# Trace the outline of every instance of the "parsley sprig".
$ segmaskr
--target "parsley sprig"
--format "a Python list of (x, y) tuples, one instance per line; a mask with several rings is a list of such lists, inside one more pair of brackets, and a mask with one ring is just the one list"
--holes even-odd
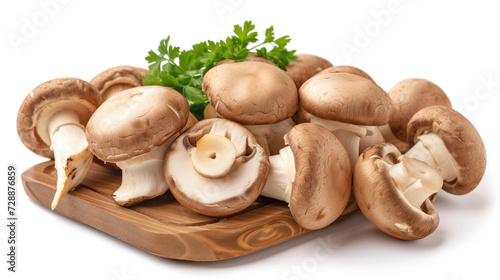
[(181, 93), (187, 100), (190, 106), (190, 111), (199, 119), (203, 119), (203, 111), (209, 101), (202, 90), (202, 79), (204, 74), (219, 62), (225, 59), (231, 59), (237, 62), (246, 60), (251, 53), (270, 60), (284, 70), (289, 63), (297, 58), (294, 54), (296, 50), (287, 50), (285, 46), (292, 40), (287, 36), (275, 38), (273, 25), (266, 29), (264, 41), (258, 43), (258, 35), (251, 21), (245, 21), (243, 26), (234, 25), (233, 35), (217, 42), (209, 40), (194, 44), (190, 50), (182, 50), (177, 46), (170, 45), (170, 36), (160, 41), (158, 48), (158, 53), (150, 50), (146, 59), (149, 64), (149, 74), (142, 77), (143, 85), (160, 85), (170, 87)]

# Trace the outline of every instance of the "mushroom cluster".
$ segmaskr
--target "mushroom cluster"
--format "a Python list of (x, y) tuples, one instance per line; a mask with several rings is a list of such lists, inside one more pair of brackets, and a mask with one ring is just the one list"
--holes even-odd
[(35, 153), (54, 159), (57, 173), (57, 191), (52, 207), (56, 207), (65, 193), (77, 187), (81, 183), (95, 156), (99, 164), (122, 170), (122, 184), (112, 195), (118, 205), (128, 207), (170, 191), (177, 201), (186, 208), (204, 215), (219, 217), (237, 214), (249, 207), (261, 195), (285, 202), (297, 224), (308, 230), (321, 229), (355, 208), (347, 203), (353, 200), (370, 222), (389, 235), (406, 240), (420, 239), (432, 233), (438, 227), (439, 217), (433, 203), (440, 190), (459, 195), (469, 193), (480, 183), (486, 167), (486, 152), (479, 133), (465, 117), (453, 109), (445, 92), (432, 82), (422, 79), (403, 80), (386, 93), (364, 70), (348, 65), (333, 66), (328, 60), (315, 55), (300, 54), (283, 70), (262, 57), (252, 56), (241, 62), (223, 60), (203, 76), (202, 87), (209, 103), (204, 112), (204, 119), (199, 121), (189, 111), (189, 103), (177, 90), (162, 86), (144, 86), (140, 79), (148, 70), (127, 66), (113, 67), (99, 74), (89, 82), (72, 78), (55, 79), (42, 84), (29, 94), (20, 108), (17, 122), (19, 135), (24, 144)]

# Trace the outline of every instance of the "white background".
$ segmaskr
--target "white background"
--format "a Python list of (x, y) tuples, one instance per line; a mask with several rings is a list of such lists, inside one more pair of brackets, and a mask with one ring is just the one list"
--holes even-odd
[(108, 280), (197, 278), (214, 279), (254, 279), (259, 276), (274, 279), (421, 279), (459, 280), (468, 279), (499, 279), (498, 264), (500, 218), (498, 181), (497, 176), (499, 171), (498, 124), (500, 117), (500, 6), (493, 1), (390, 1), (252, 1), (230, 0), (176, 1), (79, 1), (4, 1), (0, 4), (1, 94), (2, 176), (6, 183), (6, 166), (13, 162), (21, 172), (46, 159), (36, 156), (21, 144), (16, 131), (17, 111), (23, 99), (34, 87), (50, 79), (69, 76), (89, 80), (100, 71), (116, 65), (132, 65), (147, 68), (145, 57), (150, 49), (155, 49), (162, 38), (171, 35), (171, 42), (185, 48), (205, 39), (219, 40), (231, 34), (233, 25), (252, 19), (260, 32), (274, 24), (276, 35), (289, 35), (292, 39), (291, 47), (301, 53), (311, 53), (325, 57), (335, 65), (350, 64), (365, 70), (387, 91), (400, 80), (412, 77), (427, 78), (442, 87), (449, 96), (454, 106), (468, 117), (482, 135), (488, 154), (487, 171), (478, 188), (468, 195), (458, 197), (443, 193), (434, 204), (442, 220), (438, 228), (431, 236), (419, 241), (407, 242), (396, 240), (378, 231), (360, 214), (277, 246), (247, 256), (225, 261), (203, 263), (169, 260), (150, 255), (101, 232), (52, 212), (29, 199), (20, 185), (18, 192), (18, 273), (7, 272), (6, 187), (0, 193), (0, 264), (0, 279), (104, 279)]

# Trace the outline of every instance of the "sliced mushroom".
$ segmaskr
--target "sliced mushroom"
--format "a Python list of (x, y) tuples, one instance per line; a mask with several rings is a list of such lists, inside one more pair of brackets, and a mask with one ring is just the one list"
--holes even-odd
[(352, 173), (349, 159), (346, 151), (336, 137), (325, 128), (317, 124), (305, 123), (294, 126), (285, 136), (287, 146), (281, 149), (279, 155), (270, 156), (270, 172), (265, 186), (261, 195), (284, 201), (288, 203), (292, 215), (299, 225), (310, 230), (322, 228), (330, 224), (340, 216), (348, 203), (351, 191)]
[(297, 89), (301, 87), (303, 83), (316, 74), (326, 68), (333, 66), (328, 60), (319, 56), (310, 54), (298, 54), (295, 56), (299, 57), (295, 60), (290, 62), (287, 67), (286, 73), (291, 77), (295, 84)]
[(262, 191), (269, 171), (269, 159), (264, 150), (257, 142), (253, 134), (243, 126), (235, 122), (223, 119), (212, 118), (200, 121), (185, 132), (172, 144), (165, 157), (164, 175), (171, 192), (178, 201), (187, 208), (207, 216), (226, 216), (242, 211), (253, 203)]
[(113, 193), (113, 198), (119, 205), (128, 206), (138, 203), (144, 200), (158, 196), (166, 192), (168, 188), (163, 175), (163, 164), (165, 153), (180, 131), (186, 125), (189, 115), (189, 106), (186, 99), (178, 92), (170, 88), (158, 86), (143, 86), (126, 90), (110, 98), (99, 107), (88, 122), (86, 134), (90, 149), (96, 156), (105, 162), (114, 162), (122, 171), (122, 185)]
[(412, 240), (424, 238), (433, 232), (439, 224), (439, 217), (429, 198), (440, 190), (443, 182), (438, 173), (424, 162), (401, 155), (400, 151), (393, 145), (389, 143), (379, 143), (369, 147), (359, 157), (354, 170), (353, 188), (356, 200), (361, 211), (366, 218), (378, 228), (384, 232), (394, 237), (405, 240)]
[(412, 116), (408, 124), (408, 138), (411, 148), (405, 155), (425, 162), (439, 173), (444, 181), (443, 189), (448, 192), (455, 194), (465, 194), (475, 189), (481, 180), (484, 174), (486, 166), (486, 153), (483, 141), (474, 126), (462, 115), (456, 111), (446, 106), (430, 106), (422, 109)]
[(146, 69), (132, 66), (116, 66), (103, 71), (94, 77), (90, 82), (93, 85), (97, 88), (101, 95), (103, 101), (105, 101), (115, 94), (124, 90), (129, 89), (134, 87), (143, 86), (142, 80), (142, 76), (146, 75), (150, 72)]
[(356, 75), (367, 79), (375, 83), (375, 82), (370, 75), (369, 75), (364, 71), (359, 68), (353, 66), (347, 65), (340, 65), (336, 66), (332, 66), (325, 69), (316, 74), (317, 75), (329, 74), (334, 73), (347, 73)]
[(268, 142), (277, 141), (282, 141), (284, 135), (294, 124), (290, 118), (295, 114), (298, 104), (298, 94), (292, 79), (283, 70), (264, 63), (252, 61), (244, 61), (244, 62), (225, 64), (215, 67), (208, 71), (203, 78), (203, 90), (207, 96), (213, 109), (223, 118), (237, 122), (246, 126), (254, 133), (260, 145), (265, 149), (268, 154), (277, 154), (280, 148), (284, 146), (284, 142), (277, 144), (272, 144), (273, 151)]
[(55, 159), (55, 166), (57, 173), (56, 193), (51, 206), (52, 210), (56, 208), (62, 197), (68, 192), (76, 188), (83, 180), (92, 162), (93, 156), (89, 150), (85, 135), (85, 126), (90, 117), (102, 101), (96, 88), (85, 81), (73, 78), (61, 78), (48, 81), (35, 88), (24, 100), (19, 110), (17, 120), (17, 129), (21, 140), (31, 151), (42, 156)]
[(324, 126), (334, 133), (347, 150), (353, 167), (359, 155), (360, 138), (374, 134), (369, 126), (379, 126), (387, 123), (390, 119), (392, 106), (390, 98), (384, 90), (369, 80), (356, 75), (345, 73), (334, 73), (315, 76), (305, 82), (299, 90), (300, 108), (305, 112), (297, 114), (297, 119), (299, 123), (306, 122), (318, 123)]
[(408, 150), (407, 125), (412, 116), (421, 109), (429, 106), (436, 105), (446, 106), (451, 108), (451, 103), (445, 92), (438, 86), (430, 81), (424, 79), (414, 78), (402, 80), (390, 89), (388, 93), (391, 98), (393, 106), (392, 115), (388, 124), (381, 128), (383, 134), (387, 141), (396, 145), (403, 153)]

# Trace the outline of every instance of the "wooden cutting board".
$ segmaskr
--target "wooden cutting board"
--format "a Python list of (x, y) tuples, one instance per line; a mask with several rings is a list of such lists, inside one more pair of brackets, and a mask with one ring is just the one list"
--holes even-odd
[[(154, 255), (167, 258), (200, 261), (213, 261), (242, 256), (274, 245), (304, 234), (310, 231), (299, 226), (294, 220), (286, 204), (269, 198), (261, 197), (249, 208), (238, 214), (222, 218), (207, 217), (187, 209), (178, 203), (170, 193), (158, 197), (128, 208), (117, 206), (112, 197), (112, 193), (119, 187), (121, 180), (120, 171), (93, 164), (81, 187), (65, 195), (55, 211), (63, 215), (93, 227)], [(53, 160), (33, 166), (21, 175), (25, 191), (32, 199), (49, 209), (56, 190), (56, 173)], [(355, 203), (352, 199), (341, 218), (345, 217), (358, 211)]]

